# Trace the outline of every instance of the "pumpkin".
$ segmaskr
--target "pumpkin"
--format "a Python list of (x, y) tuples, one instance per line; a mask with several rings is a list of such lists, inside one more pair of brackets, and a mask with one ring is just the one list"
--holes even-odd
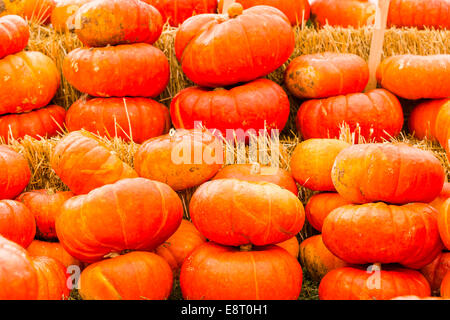
[(300, 245), (300, 261), (303, 269), (307, 271), (311, 278), (316, 281), (320, 281), (326, 274), (332, 270), (348, 266), (348, 263), (340, 259), (330, 252), (324, 244), (322, 239), (322, 235), (315, 235), (302, 241)]
[(389, 205), (380, 202), (360, 205), (346, 205), (333, 210), (325, 219), (322, 230), (323, 239), (324, 243), (331, 252), (346, 262), (354, 264), (379, 263), (399, 263), (409, 268), (420, 269), (433, 261), (443, 248), (439, 235), (435, 209), (427, 204), (419, 203), (414, 203), (401, 206)]
[(33, 215), (27, 207), (18, 201), (10, 200), (0, 200), (0, 235), (20, 245), (25, 248), (28, 247), (33, 240), (36, 232), (36, 223)]
[(25, 0), (18, 1), (16, 0), (1, 0), (0, 11), (0, 16), (9, 15), (16, 15), (23, 16)]
[(119, 253), (125, 250), (137, 250), (150, 251), (155, 249), (169, 238), (179, 227), (183, 214), (183, 208), (180, 198), (168, 185), (142, 178), (119, 180), (121, 181), (98, 188), (85, 195), (75, 196), (65, 202), (59, 215), (56, 220), (56, 229), (59, 240), (65, 249), (74, 257), (84, 262), (94, 262), (100, 260), (106, 255), (113, 253)]
[(346, 267), (333, 270), (326, 274), (319, 286), (319, 296), (320, 300), (388, 300), (400, 296), (414, 295), (420, 297), (429, 297), (431, 293), (430, 287), (427, 281), (418, 271), (401, 268), (391, 267), (385, 267), (382, 269), (377, 269), (373, 267), (367, 270), (360, 267)]
[(325, 52), (323, 53), (304, 55), (297, 57), (290, 62), (285, 73), (285, 83), (289, 91), (295, 96), (302, 99), (311, 99), (324, 98), (358, 92), (362, 92), (366, 86), (369, 79), (369, 69), (365, 60), (354, 54)]
[(450, 272), (447, 272), (442, 282), (440, 290), (441, 296), (444, 298), (449, 298), (450, 300)]
[(107, 147), (93, 135), (87, 132), (81, 131), (73, 131), (59, 140), (54, 148), (50, 158), (50, 162), (51, 166), (55, 172), (74, 194), (84, 194), (94, 189), (107, 184), (113, 183), (119, 180), (127, 178), (134, 178), (138, 175), (129, 165), (125, 163)]
[(166, 183), (176, 191), (182, 190), (199, 185), (213, 177), (223, 165), (223, 147), (221, 142), (207, 130), (194, 129), (192, 130), (178, 130), (174, 133), (150, 139), (143, 143), (136, 152), (134, 162), (137, 173), (142, 177)]
[(11, 114), (0, 116), (0, 137), (7, 141), (12, 138), (17, 140), (26, 136), (30, 136), (38, 139), (42, 137), (52, 137), (63, 131), (64, 127), (64, 122), (66, 115), (65, 109), (56, 105), (51, 105), (47, 107), (26, 113), (16, 114)]
[(224, 179), (236, 179), (248, 181), (264, 181), (273, 183), (285, 189), (291, 191), (296, 197), (298, 193), (298, 189), (292, 175), (287, 171), (283, 169), (257, 164), (232, 164), (223, 167), (214, 177), (213, 180)]
[(81, 267), (82, 263), (78, 260), (70, 255), (63, 247), (59, 242), (49, 242), (37, 240), (33, 240), (31, 244), (27, 247), (28, 254), (31, 256), (43, 256), (51, 258), (60, 262), (65, 268), (69, 268), (71, 266), (76, 266)]
[(297, 145), (291, 157), (290, 164), (291, 172), (293, 177), (301, 186), (318, 191), (335, 191), (335, 188), (331, 179), (331, 172), (336, 156), (344, 149), (350, 146), (348, 143), (340, 140), (332, 139), (309, 139)]
[(50, 23), (50, 18), (53, 10), (56, 5), (56, 0), (24, 0), (24, 7), (23, 16), (29, 21), (35, 22), (41, 24), (46, 24)]
[(233, 179), (221, 179), (204, 183), (194, 192), (189, 205), (189, 210), (192, 221), (198, 230), (208, 239), (221, 245), (237, 246), (249, 244), (260, 246), (282, 242), (294, 236), (302, 229), (305, 217), (303, 206), (298, 198), (289, 191), (271, 183), (265, 182), (252, 182)]
[(77, 11), (81, 6), (93, 0), (59, 0), (56, 5), (52, 12), (51, 17), (51, 23), (54, 29), (59, 32), (63, 32), (74, 29), (76, 27), (74, 18)]
[(0, 168), (3, 168), (0, 171), (0, 199), (12, 199), (19, 195), (23, 191), (30, 181), (31, 175), (27, 160), (20, 154), (16, 152), (6, 145), (0, 145)]
[(430, 202), (438, 196), (442, 189), (445, 177), (444, 169), (441, 163), (432, 152), (416, 148), (403, 143), (386, 143), (384, 144), (372, 144), (354, 145), (345, 149), (337, 156), (331, 173), (333, 183), (339, 194), (347, 200), (356, 203), (364, 203), (378, 201), (399, 204), (411, 202)]
[(68, 131), (75, 131), (83, 129), (102, 136), (111, 137), (119, 137), (126, 141), (134, 141), (137, 143), (141, 143), (151, 138), (159, 136), (168, 132), (170, 128), (170, 118), (168, 109), (163, 105), (153, 100), (145, 98), (127, 98), (82, 98), (73, 103), (68, 111), (66, 119), (66, 123)]
[(0, 60), (0, 77), (1, 81), (0, 90), (0, 101), (2, 101), (0, 108), (0, 114), (15, 113), (21, 113), (47, 106), (55, 94), (60, 84), (60, 75), (55, 63), (48, 57), (40, 52), (30, 51), (24, 51), (7, 56)]
[(347, 125), (351, 134), (354, 134), (356, 143), (361, 137), (367, 140), (381, 141), (384, 139), (391, 139), (399, 134), (403, 126), (403, 111), (399, 101), (394, 95), (383, 89), (375, 89), (365, 93), (356, 93), (321, 99), (308, 100), (302, 103), (298, 111), (296, 120), (297, 130), (305, 140), (313, 138), (339, 138), (342, 126)]
[(322, 231), (323, 223), (325, 219), (333, 210), (337, 208), (351, 203), (343, 198), (342, 196), (337, 193), (321, 193), (311, 196), (306, 204), (305, 211), (306, 219), (313, 228), (321, 232)]
[(424, 27), (435, 28), (435, 29), (444, 28), (450, 29), (450, 2), (447, 0), (391, 0), (390, 3), (388, 17), (388, 26), (405, 27), (416, 27), (420, 29)]
[(440, 288), (443, 279), (447, 272), (450, 272), (450, 252), (441, 252), (432, 262), (421, 269), (420, 271), (425, 277), (428, 281), (430, 285), (432, 291), (438, 291)]
[[(241, 82), (247, 82), (265, 76), (280, 67), (290, 56), (294, 48), (294, 34), (290, 24), (285, 15), (277, 9), (269, 6), (258, 6), (242, 11), (242, 5), (235, 4), (228, 9), (238, 11), (233, 17), (224, 15), (206, 14), (201, 14), (190, 18), (181, 25), (176, 34), (175, 45), (175, 52), (184, 72), (189, 79), (201, 86), (216, 87), (234, 84)], [(241, 39), (247, 39), (244, 43)], [(277, 48), (276, 52), (272, 48)]]
[(352, 27), (356, 28), (373, 24), (376, 8), (374, 4), (365, 0), (315, 0), (311, 6), (311, 15), (321, 27), (327, 24), (333, 26)]
[(37, 300), (60, 300), (67, 299), (69, 295), (69, 290), (66, 284), (66, 268), (58, 261), (49, 257), (40, 256), (38, 257), (31, 257), (32, 264), (36, 271), (38, 280), (38, 293)]
[(25, 249), (13, 242), (8, 240), (0, 235), (0, 263), (1, 267), (0, 278), (0, 300), (35, 300), (38, 295), (38, 280), (36, 272), (32, 265), (31, 260)]
[(450, 250), (450, 198), (449, 198), (441, 205), (438, 217), (438, 222), (439, 232), (442, 240), (446, 248)]
[(450, 102), (450, 99), (441, 99), (437, 100), (429, 100), (418, 104), (414, 109), (410, 115), (408, 123), (409, 131), (415, 135), (418, 139), (422, 140), (426, 138), (428, 140), (433, 141), (437, 140), (436, 137), (435, 127), (436, 125), (436, 119), (440, 109), (445, 103)]
[(169, 265), (164, 259), (153, 253), (147, 252), (132, 252), (127, 254), (102, 261), (89, 265), (81, 274), (79, 282), (79, 293), (84, 300), (161, 300), (169, 298), (172, 288), (173, 276)]
[(407, 54), (394, 56), (384, 59), (378, 67), (376, 75), (378, 83), (384, 88), (398, 96), (403, 98), (412, 100), (424, 98), (433, 99), (448, 98), (450, 94), (450, 84), (448, 80), (450, 77), (450, 54), (431, 55), (425, 56)]
[(281, 242), (275, 245), (284, 249), (295, 258), (297, 259), (299, 255), (299, 244), (296, 236), (293, 237), (285, 241)]
[(219, 89), (212, 89), (197, 87), (186, 88), (178, 93), (171, 102), (170, 111), (173, 124), (177, 128), (191, 129), (196, 127), (197, 122), (201, 122), (201, 125), (211, 130), (215, 129), (228, 139), (232, 141), (235, 137), (239, 140), (250, 133), (257, 135), (266, 128), (270, 133), (273, 128), (282, 131), (289, 117), (290, 105), (288, 97), (284, 90), (275, 82), (265, 79), (259, 79), (242, 85), (237, 86), (229, 90), (223, 88)]
[(442, 147), (446, 149), (448, 159), (450, 160), (450, 131), (450, 101), (441, 106), (436, 118), (435, 129), (436, 138), (442, 146)]
[(145, 97), (155, 97), (162, 93), (167, 85), (169, 80), (169, 64), (167, 58), (161, 50), (149, 44), (141, 43), (136, 44), (112, 46), (101, 48), (78, 48), (70, 52), (64, 59), (62, 69), (64, 75), (68, 82), (81, 92), (87, 93), (92, 96), (105, 97), (122, 97), (127, 96), (134, 97), (138, 96)]
[(450, 198), (450, 184), (449, 182), (445, 182), (440, 194), (431, 202), (429, 204), (434, 207), (439, 212), (442, 205), (445, 201), (446, 199)]
[(163, 23), (162, 16), (156, 8), (139, 0), (95, 0), (82, 5), (75, 14), (74, 19), (76, 27), (75, 31), (81, 42), (87, 46), (94, 47), (101, 47), (109, 45), (115, 45), (133, 43), (147, 43), (152, 44), (157, 41), (162, 31)]
[(172, 26), (176, 27), (192, 16), (195, 15), (207, 13), (217, 13), (217, 0), (141, 0), (155, 7), (161, 13), (163, 22), (168, 22)]
[(0, 43), (2, 44), (0, 48), (0, 59), (8, 55), (16, 53), (22, 51), (27, 45), (29, 38), (30, 34), (28, 25), (24, 19), (19, 16), (15, 15), (8, 15), (0, 18)]
[(190, 221), (183, 219), (178, 229), (174, 234), (155, 250), (155, 253), (165, 259), (169, 264), (173, 272), (179, 271), (184, 260), (192, 251), (206, 241), (205, 237), (200, 233)]
[(43, 189), (23, 193), (16, 199), (23, 203), (31, 212), (35, 218), (37, 230), (36, 234), (38, 238), (49, 240), (56, 240), (57, 238), (55, 227), (55, 221), (61, 210), (61, 208), (65, 201), (75, 195), (71, 192), (60, 192), (49, 189), (45, 190)]
[(222, 246), (209, 242), (198, 247), (183, 263), (180, 275), (180, 285), (184, 299), (193, 300), (296, 300), (300, 294), (302, 283), (302, 271), (299, 262), (285, 250), (276, 246), (261, 247), (248, 251), (248, 248), (242, 249)]

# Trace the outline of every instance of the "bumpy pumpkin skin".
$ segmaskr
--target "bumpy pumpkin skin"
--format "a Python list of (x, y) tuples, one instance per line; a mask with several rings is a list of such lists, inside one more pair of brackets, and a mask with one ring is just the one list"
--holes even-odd
[(50, 22), (50, 18), (53, 10), (56, 5), (56, 0), (24, 0), (24, 8), (23, 15), (28, 21), (32, 21), (41, 24), (47, 24)]
[(450, 299), (450, 272), (447, 272), (447, 273), (442, 282), (440, 290), (441, 296), (441, 297)]
[[(198, 15), (188, 19), (180, 27), (177, 32), (175, 42), (175, 53), (182, 66), (183, 70), (187, 77), (200, 86), (217, 87), (246, 82), (265, 76), (278, 68), (287, 60), (294, 50), (294, 34), (290, 24), (285, 15), (276, 8), (265, 6), (256, 6), (243, 11), (243, 13), (232, 18), (221, 15), (207, 14)], [(239, 46), (243, 39), (249, 39), (245, 46)], [(277, 47), (276, 53), (271, 49)]]
[(75, 22), (74, 18), (77, 11), (81, 6), (94, 0), (59, 0), (56, 5), (51, 14), (51, 23), (54, 29), (58, 32), (64, 32), (75, 28)]
[(333, 270), (326, 275), (322, 280), (319, 286), (319, 296), (320, 300), (388, 300), (400, 296), (414, 295), (420, 297), (429, 297), (431, 293), (430, 287), (427, 281), (418, 271), (400, 268), (382, 268), (381, 271), (375, 271), (369, 272), (366, 269), (357, 267), (346, 267)]
[(301, 290), (302, 280), (302, 272), (299, 262), (286, 251), (276, 246), (271, 246), (259, 248), (255, 248), (251, 251), (241, 251), (237, 248), (222, 246), (209, 242), (197, 248), (184, 262), (180, 274), (180, 285), (184, 299), (192, 300), (297, 300)]
[(56, 93), (60, 83), (60, 75), (55, 63), (51, 59), (40, 52), (30, 51), (24, 51), (7, 56), (0, 60), (0, 77), (1, 81), (0, 90), (0, 100), (2, 103), (0, 109), (0, 114), (13, 113), (21, 113), (47, 106)]
[(416, 106), (410, 115), (408, 122), (409, 131), (414, 134), (417, 138), (421, 140), (425, 139), (432, 141), (437, 141), (435, 129), (437, 116), (441, 108), (445, 103), (450, 102), (450, 99), (440, 99), (438, 100), (431, 100), (420, 103)]
[(67, 113), (66, 123), (68, 131), (75, 131), (84, 129), (100, 136), (113, 137), (119, 137), (126, 141), (132, 140), (137, 143), (142, 143), (147, 140), (167, 133), (170, 128), (170, 121), (169, 110), (163, 105), (153, 100), (144, 98), (127, 98), (81, 98), (74, 103), (72, 105)]
[(315, 0), (311, 6), (311, 15), (316, 18), (314, 19), (321, 27), (327, 24), (327, 23), (332, 26), (338, 26), (347, 27), (351, 26), (355, 28), (373, 24), (376, 8), (374, 4), (370, 2), (362, 0), (334, 1), (336, 0)]
[[(167, 59), (163, 52), (157, 48), (149, 44), (141, 43), (134, 44), (113, 46), (98, 48), (78, 48), (70, 52), (64, 59), (62, 68), (64, 76), (70, 84), (80, 91), (96, 97), (155, 97), (162, 93), (167, 85), (169, 80), (169, 64)], [(123, 61), (129, 62), (124, 65)], [(95, 73), (95, 77), (91, 76)]]
[(285, 241), (281, 242), (275, 245), (284, 249), (295, 258), (297, 259), (299, 255), (299, 244), (297, 239), (296, 236), (293, 237)]
[(66, 268), (58, 261), (52, 258), (43, 256), (31, 258), (33, 266), (37, 272), (38, 280), (38, 295), (37, 300), (61, 300), (66, 299), (69, 295), (69, 290), (66, 283)]
[(70, 255), (62, 246), (59, 242), (52, 242), (36, 240), (32, 240), (34, 241), (26, 248), (30, 256), (43, 256), (51, 258), (58, 261), (66, 268), (71, 266), (75, 266), (82, 267), (82, 262), (75, 258)]
[(442, 205), (449, 197), (450, 199), (450, 184), (449, 182), (445, 182), (440, 194), (432, 202), (428, 203), (432, 206), (439, 212)]
[(2, 45), (0, 48), (0, 59), (8, 55), (16, 53), (24, 49), (27, 45), (30, 36), (29, 29), (28, 25), (24, 19), (16, 15), (8, 15), (0, 18), (0, 42)]
[(432, 262), (424, 267), (420, 271), (425, 277), (428, 281), (433, 292), (439, 290), (443, 279), (445, 277), (446, 273), (450, 272), (450, 252), (441, 252)]
[(325, 218), (335, 209), (345, 205), (352, 204), (341, 196), (337, 193), (320, 193), (312, 196), (308, 201), (305, 208), (306, 219), (310, 224), (313, 228), (321, 232)]
[(370, 144), (354, 145), (344, 150), (337, 156), (331, 173), (333, 183), (339, 194), (347, 200), (356, 203), (365, 203), (379, 201), (383, 201), (388, 203), (401, 204), (412, 202), (422, 202), (427, 203), (435, 199), (442, 189), (445, 178), (444, 168), (438, 159), (429, 151), (421, 150), (403, 143), (387, 143), (383, 144)]
[(388, 15), (388, 26), (405, 27), (416, 27), (420, 29), (426, 27), (438, 29), (441, 28), (445, 28), (450, 29), (450, 2), (438, 0), (391, 0)]
[(163, 23), (162, 16), (156, 8), (139, 0), (95, 0), (81, 6), (74, 16), (75, 28), (75, 32), (82, 43), (91, 47), (101, 47), (109, 45), (114, 45), (134, 43), (147, 43), (152, 44), (157, 41), (162, 31)]
[(450, 161), (450, 141), (449, 143), (450, 137), (450, 101), (443, 105), (440, 109), (436, 118), (435, 131), (436, 137), (441, 145), (447, 152), (447, 157)]
[(354, 264), (379, 263), (399, 263), (409, 268), (420, 269), (432, 261), (441, 251), (443, 247), (439, 235), (435, 209), (427, 204), (415, 203), (402, 206), (387, 205), (381, 202), (361, 205), (346, 205), (333, 210), (325, 219), (322, 231), (324, 243), (331, 252), (346, 262)]
[(298, 198), (288, 191), (274, 184), (265, 182), (251, 182), (234, 179), (222, 179), (207, 182), (201, 185), (192, 196), (189, 207), (190, 216), (195, 226), (204, 236), (210, 240), (223, 245), (236, 246), (250, 244), (261, 246), (283, 242), (293, 237), (302, 229), (305, 217), (303, 206)]
[(25, 248), (27, 248), (33, 240), (36, 232), (36, 223), (33, 215), (27, 207), (18, 201), (10, 200), (0, 200), (0, 235), (20, 245)]
[(82, 272), (79, 283), (80, 287), (79, 292), (81, 296), (84, 300), (164, 300), (168, 298), (172, 289), (173, 276), (170, 267), (164, 259), (153, 253), (147, 252), (132, 252), (111, 259), (107, 259), (90, 265)]
[(27, 160), (20, 154), (5, 145), (0, 145), (0, 166), (3, 170), (0, 170), (0, 199), (13, 199), (21, 193), (29, 183), (31, 176), (31, 172)]
[(84, 262), (94, 262), (100, 260), (107, 254), (121, 252), (125, 250), (136, 250), (151, 251), (166, 241), (179, 227), (183, 214), (183, 208), (180, 198), (170, 187), (162, 183), (142, 178), (126, 179), (96, 189), (85, 195), (73, 197), (64, 203), (62, 211), (56, 220), (56, 229), (59, 240), (65, 249), (74, 257)]
[(304, 55), (297, 57), (290, 62), (285, 74), (285, 83), (289, 91), (298, 98), (305, 99), (313, 99), (322, 98), (358, 92), (362, 92), (368, 83), (369, 77), (369, 71), (367, 63), (359, 56), (351, 54), (326, 52), (316, 54)]
[(438, 217), (438, 225), (441, 238), (445, 246), (449, 251), (450, 249), (450, 198), (449, 198), (441, 205)]

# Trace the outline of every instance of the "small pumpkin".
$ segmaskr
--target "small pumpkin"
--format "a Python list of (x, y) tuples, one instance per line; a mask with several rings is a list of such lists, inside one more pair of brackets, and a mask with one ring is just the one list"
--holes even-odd
[(58, 261), (49, 257), (41, 256), (31, 258), (33, 267), (35, 268), (38, 280), (38, 293), (37, 300), (63, 300), (68, 298), (69, 294), (69, 290), (66, 283), (66, 268)]
[(0, 200), (0, 235), (26, 248), (30, 245), (34, 238), (36, 231), (36, 223), (33, 215), (27, 207), (18, 201), (10, 200)]
[(447, 273), (442, 281), (441, 287), (440, 290), (441, 295), (443, 298), (447, 298), (450, 299), (450, 272), (447, 272)]
[(415, 27), (422, 29), (425, 27), (439, 29), (439, 28), (450, 29), (450, 1), (432, 0), (391, 0), (390, 3), (388, 17), (388, 26), (405, 27)]
[(312, 196), (308, 201), (305, 208), (306, 219), (313, 228), (321, 232), (325, 218), (335, 209), (345, 205), (352, 204), (341, 196), (337, 193), (329, 192), (331, 193), (319, 193)]
[(285, 241), (281, 242), (277, 244), (276, 245), (284, 249), (295, 258), (297, 259), (299, 255), (299, 244), (296, 236), (293, 237)]
[(0, 170), (0, 199), (13, 199), (21, 193), (29, 183), (31, 176), (31, 172), (27, 161), (22, 155), (5, 145), (0, 145), (0, 166), (3, 170)]
[(74, 29), (76, 27), (74, 18), (77, 11), (81, 6), (93, 0), (58, 0), (56, 5), (51, 14), (51, 23), (54, 29), (58, 32), (63, 32)]
[(436, 119), (440, 109), (445, 103), (450, 102), (450, 99), (440, 99), (438, 100), (429, 100), (418, 104), (414, 109), (410, 115), (408, 123), (409, 131), (414, 134), (417, 138), (421, 140), (425, 139), (432, 141), (437, 141), (435, 129), (436, 123)]
[(333, 26), (352, 27), (357, 28), (373, 24), (375, 15), (376, 8), (374, 4), (366, 0), (315, 0), (311, 6), (311, 13), (315, 20), (321, 27), (327, 24)]
[(425, 277), (428, 281), (430, 285), (432, 291), (438, 291), (440, 288), (443, 279), (447, 272), (450, 272), (450, 252), (441, 252), (432, 262), (421, 269), (420, 271)]
[(59, 242), (50, 242), (37, 240), (33, 240), (31, 244), (27, 247), (27, 251), (30, 256), (43, 256), (51, 258), (60, 262), (65, 268), (69, 268), (71, 266), (75, 266), (82, 267), (82, 262), (71, 256), (63, 247)]
[(0, 18), (0, 43), (2, 44), (0, 48), (0, 59), (8, 55), (16, 53), (22, 51), (27, 45), (30, 36), (29, 27), (25, 20), (19, 16), (15, 15), (7, 15)]
[(50, 18), (53, 10), (56, 5), (56, 0), (24, 0), (24, 7), (23, 16), (29, 21), (35, 22), (41, 24), (46, 24), (50, 23)]
[(2, 0), (2, 6), (0, 6), (0, 16), (9, 15), (16, 15), (23, 16), (25, 0), (18, 1), (16, 0)]
[(435, 129), (436, 138), (444, 149), (447, 151), (447, 157), (450, 161), (450, 108), (450, 100), (448, 102), (441, 106), (436, 118)]
[(445, 182), (440, 194), (431, 202), (429, 204), (432, 206), (439, 212), (442, 205), (449, 197), (450, 199), (450, 184), (449, 182)]
[(438, 222), (439, 232), (442, 240), (447, 249), (450, 250), (450, 198), (449, 198), (441, 205), (438, 217)]

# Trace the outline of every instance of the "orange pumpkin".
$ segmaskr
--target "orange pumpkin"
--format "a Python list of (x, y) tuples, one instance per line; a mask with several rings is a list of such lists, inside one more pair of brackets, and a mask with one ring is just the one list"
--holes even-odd
[(441, 192), (433, 201), (429, 203), (432, 206), (438, 211), (440, 211), (440, 209), (443, 203), (449, 198), (450, 198), (450, 184), (449, 182), (445, 182)]
[(71, 256), (62, 246), (59, 242), (49, 242), (37, 240), (33, 240), (31, 244), (26, 248), (30, 256), (43, 256), (51, 258), (58, 261), (66, 268), (72, 266), (76, 266), (81, 267), (82, 263), (78, 260)]
[(445, 103), (450, 102), (450, 99), (441, 99), (439, 100), (431, 100), (420, 103), (416, 106), (410, 115), (408, 123), (409, 131), (414, 134), (417, 138), (421, 140), (425, 139), (433, 141), (437, 140), (436, 135), (435, 129), (436, 123), (436, 119), (440, 109)]
[(444, 298), (449, 298), (450, 300), (450, 272), (447, 272), (447, 273), (442, 282), (440, 290), (441, 296)]
[(77, 11), (81, 6), (93, 0), (58, 0), (56, 5), (52, 12), (51, 17), (51, 23), (54, 29), (59, 32), (63, 32), (69, 30), (75, 29), (75, 22), (74, 18)]
[(25, 0), (20, 1), (14, 0), (2, 0), (2, 6), (0, 6), (0, 16), (9, 15), (16, 15), (23, 16)]
[(0, 200), (0, 235), (20, 245), (25, 248), (28, 247), (33, 240), (36, 232), (36, 223), (33, 215), (27, 207), (18, 201), (10, 200)]
[(24, 19), (19, 16), (15, 15), (8, 15), (0, 18), (0, 43), (2, 44), (0, 48), (0, 59), (8, 55), (16, 53), (24, 49), (27, 45), (29, 38), (30, 34), (28, 25)]
[(50, 23), (50, 18), (53, 10), (56, 5), (56, 1), (52, 0), (24, 0), (24, 8), (23, 15), (28, 21), (32, 21), (41, 24), (46, 24)]
[(66, 268), (58, 261), (49, 257), (40, 256), (38, 257), (31, 257), (32, 264), (36, 271), (38, 279), (38, 295), (37, 300), (60, 300), (67, 299), (69, 295), (69, 290), (66, 283)]
[(305, 208), (306, 219), (310, 224), (313, 228), (321, 232), (325, 218), (335, 209), (340, 207), (351, 203), (343, 198), (342, 196), (337, 193), (320, 193), (312, 196), (308, 201)]
[(443, 105), (440, 109), (436, 118), (435, 129), (436, 138), (444, 149), (447, 151), (447, 157), (450, 161), (450, 101)]
[(295, 258), (297, 259), (299, 255), (299, 244), (297, 239), (295, 236), (283, 242), (281, 242), (277, 244), (276, 245), (284, 249)]
[(432, 291), (436, 291), (439, 290), (443, 279), (447, 272), (450, 272), (450, 252), (441, 252), (432, 262), (424, 267), (420, 271), (425, 277), (428, 281), (430, 285)]
[(438, 222), (439, 232), (442, 240), (446, 248), (450, 250), (450, 198), (449, 198), (441, 205), (438, 217)]
[(0, 168), (3, 168), (0, 171), (0, 199), (13, 199), (21, 193), (29, 183), (31, 176), (31, 172), (26, 159), (20, 154), (16, 152), (6, 145), (0, 145)]
[(311, 14), (315, 19), (316, 22), (321, 26), (328, 24), (332, 26), (352, 27), (356, 28), (373, 24), (376, 8), (374, 4), (365, 0), (315, 0), (311, 6)]
[(446, 0), (391, 0), (390, 3), (388, 17), (388, 26), (405, 27), (416, 27), (420, 29), (424, 27), (435, 28), (445, 28), (450, 29), (450, 2)]

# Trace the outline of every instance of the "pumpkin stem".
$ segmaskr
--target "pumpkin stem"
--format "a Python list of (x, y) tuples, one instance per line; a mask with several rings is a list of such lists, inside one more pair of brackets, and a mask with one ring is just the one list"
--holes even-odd
[(239, 3), (232, 3), (228, 8), (227, 12), (229, 17), (231, 18), (235, 18), (243, 13), (243, 6)]
[(241, 245), (240, 247), (240, 251), (244, 251), (247, 252), (252, 250), (252, 244), (244, 244), (246, 245)]
[(105, 255), (104, 256), (105, 259), (110, 258), (114, 258), (120, 256), (120, 253), (116, 252), (111, 252)]
[(260, 163), (256, 162), (253, 162), (252, 165), (251, 170), (251, 174), (256, 174), (254, 175), (261, 174), (261, 167)]

